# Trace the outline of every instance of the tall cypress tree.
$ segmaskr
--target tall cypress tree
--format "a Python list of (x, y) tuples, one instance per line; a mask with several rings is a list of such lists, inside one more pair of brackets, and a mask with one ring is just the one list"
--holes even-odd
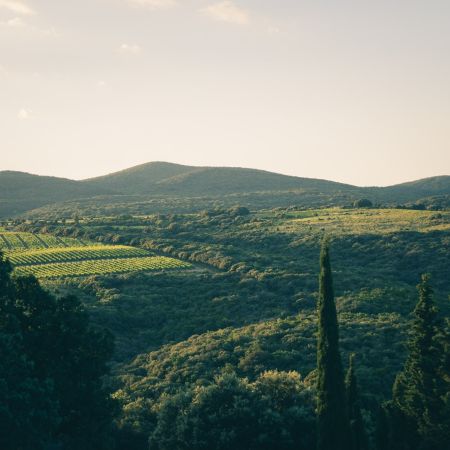
[(434, 450), (445, 448), (445, 438), (442, 433), (445, 420), (444, 405), (443, 399), (446, 389), (440, 373), (442, 361), (442, 353), (438, 338), (440, 336), (437, 309), (433, 300), (433, 294), (428, 275), (423, 275), (421, 282), (418, 286), (419, 300), (414, 311), (414, 318), (411, 325), (411, 337), (408, 344), (409, 353), (403, 369), (396, 377), (393, 390), (393, 406), (397, 411), (397, 415), (400, 419), (403, 430), (400, 443), (404, 448)]
[(349, 359), (349, 367), (347, 372), (345, 381), (347, 397), (347, 403), (350, 426), (350, 441), (351, 439), (349, 450), (368, 450), (368, 442), (361, 410), (359, 391), (357, 380), (354, 367), (354, 355), (351, 355)]
[(389, 424), (385, 405), (380, 405), (377, 416), (376, 421), (376, 426), (374, 439), (375, 441), (375, 450), (389, 450), (390, 435)]
[(318, 450), (349, 450), (349, 424), (347, 410), (344, 377), (339, 347), (339, 334), (337, 316), (334, 295), (328, 242), (324, 241), (322, 245), (320, 260), (319, 292), (318, 307), (318, 330), (317, 363), (318, 376), (317, 387), (317, 421), (318, 429), (317, 446)]

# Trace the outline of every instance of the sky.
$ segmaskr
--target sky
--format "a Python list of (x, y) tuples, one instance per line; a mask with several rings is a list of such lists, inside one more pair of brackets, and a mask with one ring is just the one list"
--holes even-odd
[(253, 167), (297, 176), (334, 180), (359, 185), (388, 185), (431, 176), (450, 174), (450, 0), (441, 0), (0, 0), (0, 170), (14, 170), (79, 179), (97, 176), (150, 161), (164, 161), (192, 165)]

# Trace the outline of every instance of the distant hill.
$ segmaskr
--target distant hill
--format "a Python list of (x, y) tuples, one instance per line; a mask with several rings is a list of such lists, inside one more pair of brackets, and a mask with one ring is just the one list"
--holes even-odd
[(397, 202), (406, 202), (433, 196), (446, 195), (450, 195), (450, 176), (437, 176), (391, 186), (380, 188), (373, 188), (371, 189), (374, 196), (380, 195), (383, 200), (390, 199)]
[(13, 216), (20, 214), (28, 210), (52, 203), (77, 198), (92, 197), (96, 195), (106, 194), (107, 192), (103, 187), (93, 188), (89, 185), (72, 180), (63, 178), (40, 176), (22, 172), (8, 171), (0, 171), (0, 217)]
[[(165, 201), (175, 205), (171, 210), (180, 210), (180, 202), (184, 204), (181, 210), (209, 204), (195, 199), (202, 198), (212, 202), (222, 202), (226, 205), (231, 204), (243, 203), (251, 207), (287, 206), (294, 204), (308, 206), (337, 205), (347, 203), (364, 196), (375, 202), (386, 203), (413, 202), (426, 197), (450, 195), (450, 176), (435, 177), (387, 187), (369, 187), (365, 188), (324, 180), (290, 176), (254, 169), (222, 167), (201, 167), (187, 166), (162, 162), (151, 162), (104, 176), (78, 181), (61, 178), (32, 175), (27, 173), (8, 171), (0, 172), (0, 217), (8, 217), (17, 216), (43, 206), (47, 212), (49, 205), (70, 203), (69, 209), (76, 210), (78, 205), (89, 205), (90, 209), (100, 212), (104, 210), (130, 212), (159, 210), (164, 212)], [(150, 202), (153, 209), (143, 209), (138, 206)]]
[(343, 190), (355, 190), (354, 186), (324, 180), (312, 179), (290, 176), (254, 169), (223, 167), (198, 167), (186, 166), (161, 162), (154, 162), (141, 165), (122, 171), (108, 175), (83, 181), (85, 185), (98, 187), (128, 194), (151, 194), (185, 196), (225, 195), (235, 193), (245, 193), (263, 191), (280, 191), (292, 189), (314, 189), (324, 192)]
[(152, 194), (155, 190), (155, 185), (165, 180), (169, 180), (175, 177), (201, 170), (201, 168), (161, 162), (150, 162), (107, 175), (89, 179), (82, 181), (83, 184), (92, 188), (96, 188), (107, 189), (126, 194)]

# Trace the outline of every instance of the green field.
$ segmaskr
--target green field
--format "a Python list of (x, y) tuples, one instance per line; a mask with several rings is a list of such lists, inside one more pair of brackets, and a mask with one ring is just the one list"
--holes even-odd
[(70, 277), (119, 273), (138, 271), (158, 271), (170, 269), (180, 269), (189, 267), (190, 265), (181, 261), (172, 258), (156, 256), (148, 256), (146, 257), (122, 258), (115, 258), (66, 262), (47, 264), (41, 264), (30, 266), (20, 266), (16, 267), (16, 272), (21, 275), (33, 274), (38, 278), (49, 278)]
[(14, 266), (27, 266), (41, 264), (47, 264), (67, 262), (72, 262), (90, 260), (96, 260), (141, 257), (147, 257), (151, 254), (143, 249), (125, 246), (99, 246), (95, 246), (60, 248), (53, 248), (15, 252), (9, 254), (9, 259)]
[(1, 231), (0, 236), (0, 248), (13, 265), (15, 272), (21, 275), (33, 274), (38, 278), (72, 277), (141, 271), (156, 271), (186, 268), (190, 265), (173, 258), (156, 256), (147, 250), (123, 245), (101, 245), (74, 238), (58, 237), (52, 235), (21, 232), (11, 232)]

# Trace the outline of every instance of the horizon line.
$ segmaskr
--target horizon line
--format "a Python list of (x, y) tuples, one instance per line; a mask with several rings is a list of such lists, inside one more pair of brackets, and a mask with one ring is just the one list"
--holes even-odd
[(269, 173), (293, 178), (297, 178), (313, 180), (326, 181), (349, 186), (361, 188), (380, 188), (389, 187), (430, 179), (450, 176), (449, 174), (444, 174), (434, 175), (413, 179), (392, 184), (382, 185), (358, 185), (342, 181), (318, 177), (311, 177), (298, 175), (294, 175), (266, 169), (262, 169), (253, 167), (224, 165), (220, 166), (208, 165), (192, 165), (181, 163), (177, 163), (166, 161), (157, 160), (140, 163), (110, 172), (85, 178), (71, 178), (64, 176), (30, 172), (25, 170), (3, 169), (0, 170), (0, 174), (6, 172), (15, 173), (19, 173), (33, 176), (64, 179), (70, 181), (83, 182), (116, 174), (132, 169), (153, 164), (163, 164), (176, 166), (189, 167), (195, 169), (237, 169), (250, 170)]

